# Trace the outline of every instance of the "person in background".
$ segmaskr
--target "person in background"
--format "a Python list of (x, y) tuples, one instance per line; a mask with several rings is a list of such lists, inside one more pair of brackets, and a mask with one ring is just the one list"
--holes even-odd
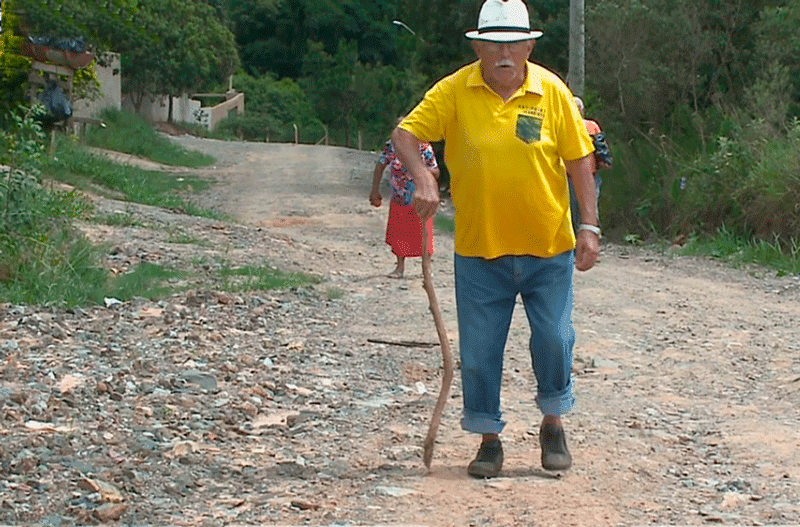
[[(477, 29), (465, 33), (479, 59), (437, 82), (392, 134), (393, 145), (416, 185), (412, 204), (424, 221), (434, 216), (439, 205), (439, 188), (435, 176), (419, 158), (420, 143), (444, 140), (446, 161), (451, 177), (451, 196), (455, 211), (455, 286), (464, 408), (461, 423), (462, 429), (481, 435), (480, 448), (466, 470), (472, 477), (489, 478), (500, 474), (504, 457), (500, 434), (504, 426), (500, 406), (504, 350), (517, 296), (521, 296), (531, 330), (529, 346), (537, 387), (535, 400), (543, 416), (539, 431), (542, 467), (549, 470), (565, 470), (572, 465), (562, 418), (574, 405), (571, 371), (575, 334), (571, 318), (573, 299), (573, 266), (582, 272), (593, 267), (599, 251), (599, 231), (591, 163), (593, 145), (571, 93), (559, 76), (528, 60), (540, 31), (531, 31), (528, 10), (523, 0), (485, 0), (480, 10)], [(576, 241), (571, 224), (567, 170), (574, 181), (581, 219)]]
[[(581, 98), (576, 96), (574, 99), (586, 126), (588, 134), (592, 137), (602, 132), (600, 125), (594, 120), (585, 118), (585, 107)], [(574, 187), (570, 177), (569, 185), (573, 227), (576, 231), (580, 223), (580, 212)], [(598, 217), (599, 219), (599, 201), (602, 178), (599, 174), (600, 169), (608, 168), (608, 166), (599, 166), (593, 155), (591, 162), (597, 201)]]
[[(396, 155), (394, 147), (391, 141), (387, 141), (374, 169), (372, 187), (369, 198), (371, 204), (376, 207), (380, 207), (382, 203), (380, 184), (385, 167), (390, 165), (390, 202), (386, 233), (386, 241), (396, 258), (396, 268), (387, 275), (391, 278), (404, 278), (405, 258), (421, 256), (423, 247), (422, 232), (422, 220), (411, 205), (414, 189), (414, 182)], [(419, 143), (418, 156), (438, 181), (439, 169), (432, 146), (428, 143)], [(428, 249), (429, 254), (433, 254), (433, 217), (427, 218)]]

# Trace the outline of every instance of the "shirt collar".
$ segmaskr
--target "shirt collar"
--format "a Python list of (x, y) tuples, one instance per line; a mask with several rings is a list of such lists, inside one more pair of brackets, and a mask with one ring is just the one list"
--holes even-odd
[[(541, 95), (543, 94), (542, 83), (542, 79), (531, 62), (527, 60), (526, 67), (526, 77), (521, 87), (517, 91), (514, 96), (518, 96), (522, 93), (531, 93)], [(473, 87), (484, 86), (491, 90), (482, 77), (480, 65), (480, 61), (478, 60), (471, 64), (471, 70), (467, 79), (467, 87)]]

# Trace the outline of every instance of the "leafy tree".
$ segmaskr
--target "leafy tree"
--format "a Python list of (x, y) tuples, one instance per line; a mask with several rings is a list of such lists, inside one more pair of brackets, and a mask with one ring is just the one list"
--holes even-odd
[(754, 28), (755, 38), (755, 62), (767, 66), (761, 70), (774, 73), (782, 68), (788, 76), (787, 83), (783, 88), (777, 88), (772, 92), (783, 94), (786, 99), (776, 104), (769, 100), (761, 100), (766, 110), (779, 106), (794, 116), (800, 115), (800, 108), (796, 101), (800, 100), (800, 36), (796, 30), (800, 22), (800, 0), (789, 0), (778, 6), (768, 6), (761, 12), (761, 16)]
[(17, 23), (17, 18), (11, 10), (9, 1), (0, 2), (0, 13), (2, 17), (0, 28), (0, 85), (4, 86), (0, 93), (0, 131), (11, 124), (9, 120), (12, 111), (21, 105), (27, 102), (27, 96), (24, 89), (31, 61), (16, 52), (22, 44), (22, 38), (16, 35), (14, 30)]
[(201, 0), (189, 0), (177, 3), (170, 0), (139, 0), (136, 25), (118, 36), (115, 41), (116, 48), (121, 54), (124, 89), (135, 95), (134, 100), (137, 108), (145, 95), (165, 93), (174, 96), (196, 90), (205, 85), (223, 81), (238, 68), (239, 60), (232, 33), (228, 29), (211, 6)]
[(646, 129), (666, 123), (673, 109), (686, 101), (696, 112), (729, 101), (734, 105), (740, 100), (749, 81), (760, 68), (755, 52), (754, 27), (762, 9), (772, 2), (765, 0), (721, 2), (714, 0), (599, 0), (587, 8), (587, 75), (592, 88), (598, 91), (602, 100), (610, 104), (629, 126)]
[(38, 36), (50, 36), (83, 39), (87, 47), (100, 57), (107, 51), (117, 51), (113, 48), (114, 37), (127, 27), (132, 27), (136, 22), (138, 0), (82, 0), (78, 2), (65, 2), (61, 0), (11, 0), (7, 2), (22, 18), (22, 34)]
[(257, 140), (288, 141), (293, 139), (293, 125), (297, 125), (301, 131), (311, 128), (318, 137), (322, 131), (311, 104), (302, 90), (296, 82), (287, 78), (276, 80), (272, 73), (258, 77), (253, 77), (245, 73), (240, 73), (234, 76), (234, 84), (238, 90), (244, 93), (247, 102), (244, 114), (231, 117), (221, 122), (218, 129), (223, 132), (227, 132), (234, 136), (249, 140)]
[(15, 6), (22, 14), (26, 31), (30, 34), (76, 38), (81, 37), (101, 60), (104, 51), (113, 51), (121, 53), (123, 90), (133, 93), (136, 107), (146, 95), (164, 93), (177, 95), (226, 78), (238, 68), (239, 60), (233, 36), (220, 15), (223, 11), (203, 0), (88, 0), (77, 2), (64, 2), (60, 0), (13, 0)]
[(309, 50), (308, 45), (309, 40), (321, 43), (325, 52), (331, 55), (337, 54), (339, 40), (355, 41), (357, 45), (359, 60), (370, 63), (393, 63), (397, 58), (396, 41), (391, 37), (394, 33), (390, 20), (394, 10), (392, 0), (380, 0), (369, 2), (361, 0), (226, 0), (227, 8), (245, 70), (255, 76), (270, 71), (281, 77), (297, 78), (301, 76), (303, 58)]
[(317, 114), (322, 121), (332, 127), (345, 130), (346, 137), (345, 142), (349, 146), (353, 110), (358, 103), (354, 83), (354, 74), (357, 61), (356, 43), (341, 41), (335, 55), (331, 55), (326, 52), (322, 43), (309, 42), (309, 51), (304, 60), (302, 77), (300, 83), (313, 105)]
[(305, 52), (306, 33), (302, 26), (304, 11), (301, 3), (295, 1), (265, 0), (225, 0), (231, 26), (245, 71), (254, 77), (271, 71), (279, 77), (297, 78), (300, 73), (302, 57)]

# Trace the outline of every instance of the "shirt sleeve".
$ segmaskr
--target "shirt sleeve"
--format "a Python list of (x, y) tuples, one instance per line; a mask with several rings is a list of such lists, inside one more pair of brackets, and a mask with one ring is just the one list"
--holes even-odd
[(452, 88), (452, 76), (441, 80), (428, 90), (422, 100), (407, 116), (400, 124), (399, 127), (415, 136), (421, 142), (433, 142), (443, 140), (445, 133), (445, 129), (450, 121), (454, 118), (455, 108), (455, 98)]

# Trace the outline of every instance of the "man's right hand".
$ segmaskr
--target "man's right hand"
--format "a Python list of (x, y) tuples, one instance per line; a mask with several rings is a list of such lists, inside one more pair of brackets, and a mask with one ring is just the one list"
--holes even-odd
[(414, 175), (415, 192), (414, 190), (412, 205), (422, 220), (425, 221), (435, 215), (439, 205), (440, 201), (438, 182), (434, 175), (427, 167), (424, 172)]

